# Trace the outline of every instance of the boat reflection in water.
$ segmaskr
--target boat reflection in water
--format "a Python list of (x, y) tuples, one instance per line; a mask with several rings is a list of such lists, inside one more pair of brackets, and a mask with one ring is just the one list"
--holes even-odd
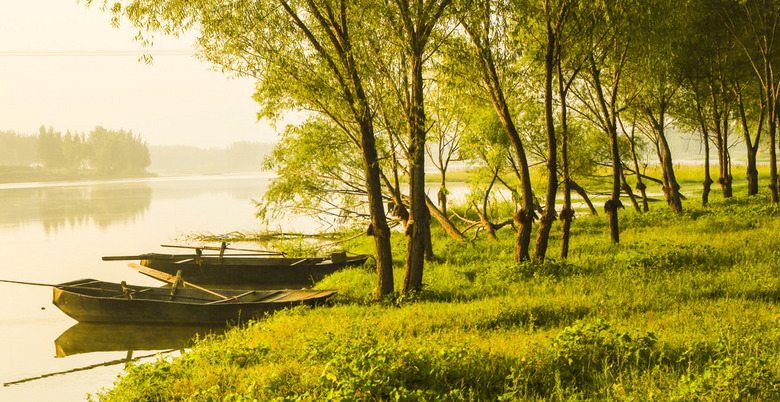
[(227, 326), (195, 326), (124, 324), (77, 323), (62, 333), (55, 341), (56, 357), (63, 357), (85, 353), (113, 351), (151, 351), (182, 350), (192, 347), (197, 339), (201, 339), (209, 334), (220, 334), (226, 331)]
[[(128, 363), (127, 362), (153, 358), (159, 355), (181, 352), (195, 345), (198, 339), (202, 339), (210, 334), (219, 335), (228, 330), (229, 326), (195, 326), (124, 324), (110, 324), (78, 323), (65, 331), (54, 341), (56, 353), (55, 357), (60, 358), (89, 353), (126, 351), (125, 357), (60, 371), (47, 373), (37, 376), (4, 383), (5, 387), (50, 377)], [(138, 355), (133, 352), (143, 352)]]

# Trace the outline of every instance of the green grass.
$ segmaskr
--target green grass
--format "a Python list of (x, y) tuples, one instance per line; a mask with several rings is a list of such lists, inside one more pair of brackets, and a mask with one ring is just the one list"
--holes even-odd
[[(519, 263), (512, 262), (513, 230), (500, 229), (498, 243), (479, 238), (473, 243), (454, 241), (437, 232), (435, 238), (436, 260), (426, 265), (424, 291), (376, 302), (370, 300), (375, 278), (370, 266), (345, 270), (327, 278), (317, 287), (342, 289), (329, 307), (293, 309), (234, 329), (222, 336), (205, 339), (182, 357), (129, 367), (114, 387), (92, 396), (99, 401), (208, 401), (295, 400), (501, 401), (715, 401), (780, 399), (780, 313), (780, 207), (772, 206), (765, 194), (748, 198), (740, 191), (729, 201), (713, 195), (710, 207), (701, 208), (697, 199), (686, 200), (684, 213), (674, 215), (658, 202), (649, 213), (621, 212), (621, 245), (609, 244), (605, 216), (584, 216), (574, 221), (570, 259)], [(396, 286), (402, 281), (403, 238), (393, 239)], [(360, 239), (346, 246), (352, 252), (370, 252), (371, 240)], [(558, 237), (551, 242), (549, 256), (557, 254)]]

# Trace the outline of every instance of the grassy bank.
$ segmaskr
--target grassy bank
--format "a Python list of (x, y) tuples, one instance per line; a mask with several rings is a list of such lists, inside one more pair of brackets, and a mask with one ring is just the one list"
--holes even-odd
[[(684, 213), (674, 215), (657, 203), (652, 211), (641, 215), (627, 209), (621, 215), (621, 245), (609, 244), (605, 216), (579, 218), (574, 222), (571, 256), (566, 262), (512, 263), (513, 232), (509, 229), (498, 231), (501, 241), (495, 244), (482, 238), (473, 243), (454, 242), (437, 232), (435, 242), (436, 261), (426, 265), (424, 292), (378, 303), (369, 300), (375, 278), (370, 269), (358, 268), (336, 273), (317, 286), (342, 290), (329, 307), (296, 309), (233, 329), (224, 336), (206, 339), (180, 358), (130, 366), (114, 388), (97, 393), (92, 399), (111, 401), (389, 400), (415, 401), (556, 400), (778, 400), (780, 396), (780, 320), (776, 303), (780, 297), (780, 209), (769, 204), (768, 194), (749, 198), (740, 193), (730, 201), (714, 196), (711, 207), (701, 208), (697, 199), (686, 200)], [(402, 281), (403, 238), (395, 239), (396, 282)], [(351, 252), (370, 252), (370, 241), (364, 239), (347, 247)], [(558, 242), (551, 243), (551, 255), (556, 253)]]

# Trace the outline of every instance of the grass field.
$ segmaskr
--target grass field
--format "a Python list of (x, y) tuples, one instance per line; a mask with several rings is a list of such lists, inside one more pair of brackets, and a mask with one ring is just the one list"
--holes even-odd
[[(699, 207), (700, 200), (690, 195), (681, 214), (672, 214), (662, 202), (652, 204), (650, 213), (638, 214), (628, 208), (621, 213), (621, 245), (609, 244), (605, 216), (583, 216), (574, 221), (570, 259), (519, 263), (512, 262), (514, 232), (509, 227), (499, 231), (500, 242), (490, 242), (482, 236), (470, 243), (451, 240), (434, 228), (436, 260), (426, 265), (424, 291), (377, 302), (370, 300), (375, 278), (370, 266), (342, 271), (324, 280), (316, 287), (342, 289), (328, 307), (292, 310), (237, 327), (222, 336), (205, 339), (183, 357), (127, 367), (124, 377), (111, 389), (94, 394), (92, 399), (111, 401), (290, 401), (351, 400), (436, 401), (681, 401), (780, 400), (780, 241), (780, 208), (770, 204), (765, 184), (760, 195), (747, 198), (740, 182), (732, 199), (724, 200), (714, 191), (710, 207)], [(399, 235), (394, 240), (396, 285), (400, 284), (403, 273), (404, 239)], [(371, 252), (371, 239), (360, 238), (345, 247), (349, 252)], [(557, 254), (558, 238), (552, 240), (548, 256)], [(683, 183), (702, 182), (693, 178)]]

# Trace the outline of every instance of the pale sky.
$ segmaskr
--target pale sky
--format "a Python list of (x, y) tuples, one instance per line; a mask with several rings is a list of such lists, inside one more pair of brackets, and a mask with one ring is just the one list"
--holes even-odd
[[(176, 39), (157, 35), (151, 51), (155, 63), (148, 65), (138, 61), (143, 52), (141, 44), (133, 40), (137, 30), (125, 23), (120, 29), (110, 26), (110, 16), (94, 5), (90, 9), (75, 0), (2, 0), (0, 4), (0, 130), (13, 130), (23, 133), (36, 133), (41, 125), (51, 126), (57, 131), (87, 132), (99, 125), (112, 129), (132, 130), (151, 145), (170, 145), (183, 144), (204, 147), (225, 147), (236, 141), (274, 142), (276, 138), (275, 130), (267, 124), (256, 120), (257, 105), (252, 99), (253, 81), (249, 79), (231, 79), (190, 55), (156, 54), (167, 50), (185, 51), (191, 48), (194, 37)], [(122, 55), (98, 56), (82, 54), (104, 54), (121, 51)]]

